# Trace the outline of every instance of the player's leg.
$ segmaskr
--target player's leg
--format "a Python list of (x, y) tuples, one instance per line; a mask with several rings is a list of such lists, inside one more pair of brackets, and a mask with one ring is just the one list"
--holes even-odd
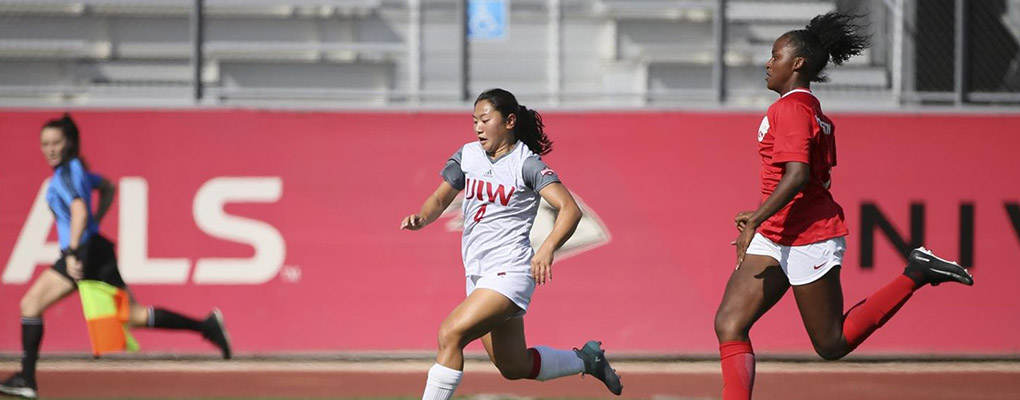
[(793, 290), (803, 322), (815, 350), (825, 360), (837, 360), (848, 354), (873, 332), (880, 327), (902, 307), (917, 287), (913, 281), (904, 275), (901, 275), (847, 312), (845, 317), (843, 311), (843, 299), (840, 278), (840, 268), (836, 267), (832, 269), (821, 278), (808, 284), (794, 286)]
[(563, 350), (544, 346), (526, 347), (523, 318), (513, 318), (496, 327), (487, 335), (481, 339), (490, 358), (505, 378), (513, 380), (518, 379), (533, 379), (542, 381), (585, 373), (595, 376), (606, 384), (613, 393), (620, 394), (622, 390), (619, 377), (611, 367), (602, 350), (598, 348), (598, 342), (591, 342), (594, 348), (583, 348), (579, 350)]
[(35, 281), (23, 297), (20, 304), (22, 320), (21, 326), (23, 354), (20, 372), (10, 377), (0, 384), (0, 393), (28, 398), (37, 398), (35, 375), (36, 366), (43, 334), (43, 327), (42, 314), (51, 306), (73, 292), (76, 287), (71, 279), (54, 269), (47, 269)]
[(810, 283), (794, 286), (793, 291), (805, 327), (815, 350), (822, 358), (829, 360), (839, 359), (849, 353), (850, 349), (843, 334), (843, 300), (840, 279), (840, 266), (835, 266), (820, 278)]
[(903, 306), (916, 290), (927, 284), (935, 285), (951, 281), (972, 285), (973, 280), (967, 271), (956, 264), (939, 258), (926, 249), (921, 248), (913, 251), (908, 258), (908, 264), (903, 273), (843, 314), (842, 309), (843, 303), (838, 269), (827, 274), (821, 279), (808, 285), (794, 286), (794, 291), (807, 331), (818, 354), (826, 359), (839, 359), (852, 351), (883, 325)]
[(748, 254), (737, 270), (732, 273), (726, 287), (724, 295), (715, 317), (715, 329), (720, 345), (720, 356), (724, 381), (723, 400), (750, 399), (754, 381), (755, 367), (754, 353), (750, 343), (749, 332), (754, 323), (782, 298), (789, 287), (789, 283), (776, 258), (757, 254)]
[(198, 320), (165, 308), (146, 306), (137, 303), (132, 294), (130, 303), (129, 326), (136, 327), (175, 330), (185, 330), (199, 333), (206, 339), (218, 347), (223, 358), (228, 359), (232, 358), (229, 336), (224, 324), (222, 313), (217, 309), (213, 309), (204, 320)]
[(493, 328), (490, 332), (481, 338), (485, 349), (490, 359), (500, 372), (504, 378), (511, 380), (524, 379), (538, 379), (541, 359), (534, 348), (528, 348), (525, 342), (523, 317), (509, 319)]
[(429, 370), (427, 383), (422, 400), (447, 400), (451, 398), (461, 379), (463, 367), (463, 349), (468, 343), (481, 337), (497, 326), (519, 313), (521, 309), (505, 296), (493, 290), (480, 288), (471, 292), (449, 315), (442, 323), (439, 330), (437, 361)]

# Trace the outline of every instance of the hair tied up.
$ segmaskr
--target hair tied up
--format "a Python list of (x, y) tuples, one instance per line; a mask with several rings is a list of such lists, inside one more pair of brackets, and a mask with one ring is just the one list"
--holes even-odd
[(536, 110), (531, 110), (519, 103), (512, 93), (503, 89), (496, 88), (483, 91), (475, 101), (475, 105), (482, 101), (487, 101), (505, 118), (512, 114), (516, 115), (517, 120), (513, 132), (517, 140), (522, 141), (534, 153), (540, 155), (548, 154), (552, 149), (552, 142), (545, 133), (541, 116)]
[(813, 34), (818, 38), (828, 55), (832, 63), (836, 65), (841, 65), (851, 57), (859, 54), (870, 45), (870, 37), (860, 34), (863, 26), (854, 22), (863, 16), (831, 12), (814, 17), (804, 29)]

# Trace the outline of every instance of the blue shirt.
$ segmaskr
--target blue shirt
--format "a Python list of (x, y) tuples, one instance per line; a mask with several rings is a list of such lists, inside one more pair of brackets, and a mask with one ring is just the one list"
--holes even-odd
[(58, 234), (60, 249), (65, 250), (70, 248), (70, 235), (71, 219), (70, 206), (73, 200), (79, 198), (83, 200), (86, 206), (88, 217), (87, 223), (81, 237), (80, 242), (76, 244), (75, 249), (98, 232), (98, 226), (92, 214), (91, 201), (91, 192), (102, 180), (101, 176), (89, 173), (78, 158), (74, 158), (67, 162), (63, 163), (57, 167), (47, 189), (46, 198), (48, 204), (55, 217)]

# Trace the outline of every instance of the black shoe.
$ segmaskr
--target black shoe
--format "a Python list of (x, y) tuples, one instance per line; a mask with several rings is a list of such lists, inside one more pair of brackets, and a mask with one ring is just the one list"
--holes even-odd
[(8, 396), (18, 397), (30, 399), (34, 399), (38, 398), (36, 383), (33, 380), (27, 379), (19, 372), (11, 376), (0, 384), (0, 394)]
[(914, 277), (922, 277), (923, 283), (928, 283), (935, 287), (944, 282), (958, 282), (971, 287), (974, 283), (973, 278), (967, 270), (956, 263), (942, 259), (936, 256), (929, 250), (923, 247), (919, 247), (911, 252), (908, 258), (908, 264), (904, 272), (909, 276)]
[(575, 352), (583, 362), (584, 366), (584, 373), (594, 376), (605, 384), (610, 391), (616, 395), (621, 395), (623, 387), (616, 372), (611, 366), (605, 356), (605, 352), (600, 348), (601, 342), (592, 340), (588, 342), (580, 349), (574, 349)]
[(223, 359), (230, 359), (232, 356), (230, 338), (224, 323), (222, 314), (219, 309), (213, 309), (209, 316), (203, 322), (204, 328), (203, 337), (220, 348)]

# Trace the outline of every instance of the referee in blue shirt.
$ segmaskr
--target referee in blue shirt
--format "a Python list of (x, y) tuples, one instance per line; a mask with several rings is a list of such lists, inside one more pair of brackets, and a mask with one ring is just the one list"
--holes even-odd
[[(115, 185), (99, 175), (90, 173), (80, 154), (80, 138), (78, 128), (69, 115), (48, 121), (41, 130), (41, 148), (46, 161), (55, 170), (46, 192), (46, 200), (55, 217), (61, 252), (61, 257), (37, 278), (21, 300), (23, 358), (21, 371), (11, 376), (0, 384), (0, 393), (25, 398), (38, 398), (35, 373), (43, 331), (42, 313), (47, 309), (76, 290), (76, 281), (82, 279), (99, 280), (126, 290), (126, 286), (119, 273), (113, 244), (99, 233), (98, 226), (112, 203), (115, 192)], [(220, 349), (224, 358), (231, 358), (230, 342), (220, 312), (214, 309), (206, 319), (199, 321), (165, 309), (139, 305), (131, 295), (129, 324), (133, 327), (143, 327), (190, 330), (201, 334)], [(92, 214), (92, 190), (99, 191), (99, 202), (96, 213)]]

